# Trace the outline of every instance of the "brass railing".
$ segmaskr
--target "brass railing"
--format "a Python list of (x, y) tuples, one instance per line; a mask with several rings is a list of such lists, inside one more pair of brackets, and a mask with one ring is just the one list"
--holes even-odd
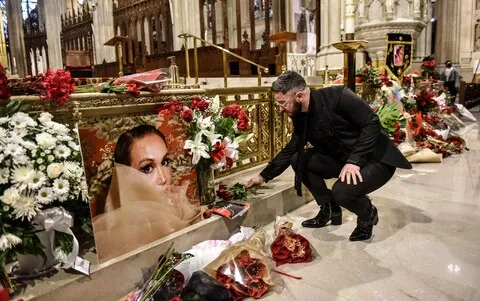
[(15, 96), (11, 99), (22, 100), (26, 105), (26, 110), (33, 113), (41, 111), (48, 111), (55, 115), (57, 120), (71, 124), (78, 123), (82, 125), (98, 128), (101, 133), (112, 132), (112, 135), (121, 130), (121, 125), (128, 126), (137, 122), (155, 124), (157, 119), (157, 110), (173, 98), (183, 102), (189, 102), (194, 95), (204, 94), (209, 97), (219, 96), (222, 104), (236, 103), (246, 111), (251, 121), (251, 130), (253, 137), (240, 146), (240, 157), (233, 167), (224, 171), (217, 171), (216, 177), (220, 178), (242, 170), (268, 162), (289, 142), (292, 131), (292, 125), (287, 116), (283, 114), (275, 107), (269, 87), (258, 87), (225, 88), (211, 89), (184, 89), (181, 94), (178, 90), (164, 90), (160, 93), (146, 93), (138, 97), (123, 95), (97, 93), (73, 94), (63, 108), (42, 100), (37, 96)]
[(239, 160), (235, 162), (232, 168), (222, 171), (217, 171), (216, 178), (220, 178), (234, 173), (272, 160), (277, 153), (289, 142), (292, 131), (292, 125), (286, 114), (281, 114), (275, 106), (269, 87), (244, 87), (240, 88), (229, 88), (207, 89), (206, 96), (211, 97), (219, 95), (222, 105), (227, 105), (231, 103), (235, 103), (242, 107), (247, 113), (251, 121), (251, 131), (254, 135), (251, 139), (240, 145), (240, 155)]
[(201, 41), (201, 42), (209, 45), (222, 51), (223, 55), (223, 65), (224, 85), (225, 89), (228, 85), (228, 66), (227, 55), (233, 56), (245, 62), (257, 67), (257, 71), (258, 85), (260, 87), (262, 83), (262, 71), (268, 74), (269, 71), (267, 67), (264, 67), (243, 57), (228, 50), (224, 48), (207, 41), (199, 37), (186, 33), (184, 33), (177, 36), (184, 39), (184, 44), (186, 64), (186, 68), (187, 78), (191, 77), (190, 74), (190, 65), (188, 51), (188, 39), (191, 38), (193, 39), (194, 51), (194, 57), (195, 79), (195, 83), (198, 84), (198, 60), (197, 45), (197, 41)]

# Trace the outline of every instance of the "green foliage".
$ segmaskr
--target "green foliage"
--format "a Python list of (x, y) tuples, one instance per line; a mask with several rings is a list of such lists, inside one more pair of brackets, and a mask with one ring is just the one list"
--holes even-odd
[(22, 101), (14, 100), (13, 101), (9, 101), (7, 105), (4, 107), (0, 107), (0, 117), (12, 116), (14, 114), (18, 112), (22, 111), (23, 105)]
[(379, 117), (382, 127), (386, 132), (391, 134), (395, 132), (395, 125), (399, 120), (402, 116), (401, 107), (397, 102), (391, 102), (382, 106), (378, 109), (377, 114)]

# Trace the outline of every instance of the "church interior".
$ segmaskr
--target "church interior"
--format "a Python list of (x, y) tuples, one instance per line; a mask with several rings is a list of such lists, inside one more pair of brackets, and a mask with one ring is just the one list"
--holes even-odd
[[(480, 0), (0, 0), (0, 263), (0, 301), (110, 300), (114, 301), (177, 300), (469, 300), (480, 300), (480, 129)], [(297, 158), (284, 150), (298, 141), (298, 156), (318, 147), (308, 134), (298, 134), (298, 119), (311, 115), (314, 96), (339, 90), (349, 92), (366, 105), (379, 131), (412, 168), (397, 168), (384, 186), (360, 193), (379, 214), (368, 224), (366, 238), (355, 242), (351, 235), (362, 225), (361, 216), (341, 204), (340, 221), (335, 221), (333, 209), (321, 204), (310, 179), (298, 178)], [(367, 127), (354, 112), (334, 108), (331, 119), (345, 113), (349, 131), (360, 138), (347, 147), (348, 160), (338, 161), (347, 166), (367, 135)], [(312, 130), (305, 120), (304, 131), (320, 131), (325, 145), (344, 134), (336, 124), (320, 123), (326, 127)], [(342, 173), (318, 178), (330, 193), (343, 181)], [(322, 226), (306, 227), (305, 220), (318, 219), (327, 207), (327, 219)], [(272, 179), (261, 176), (272, 165), (283, 171)], [(293, 82), (280, 86), (291, 75), (305, 84), (298, 90)], [(281, 156), (293, 164), (278, 167)], [(339, 97), (338, 108), (343, 108), (347, 100)], [(373, 152), (360, 158), (373, 160)], [(261, 182), (251, 185), (256, 176)]]

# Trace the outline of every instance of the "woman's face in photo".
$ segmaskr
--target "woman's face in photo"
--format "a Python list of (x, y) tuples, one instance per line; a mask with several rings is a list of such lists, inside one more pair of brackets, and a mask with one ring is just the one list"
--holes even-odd
[(170, 185), (172, 176), (172, 169), (171, 169), (167, 151), (167, 147), (164, 140), (156, 134), (149, 134), (141, 138), (135, 140), (130, 147), (130, 158), (131, 166), (145, 174), (152, 182), (158, 185)]

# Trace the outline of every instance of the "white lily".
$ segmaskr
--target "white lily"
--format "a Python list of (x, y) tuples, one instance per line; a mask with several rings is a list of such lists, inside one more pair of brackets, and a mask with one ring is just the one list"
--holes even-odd
[(206, 144), (202, 143), (202, 133), (200, 132), (198, 133), (197, 133), (194, 140), (193, 141), (189, 139), (185, 141), (184, 148), (185, 149), (189, 149), (190, 151), (189, 155), (193, 155), (192, 164), (196, 165), (202, 157), (206, 159), (207, 159), (211, 158), (208, 152), (208, 147)]
[(216, 95), (213, 100), (212, 102), (211, 109), (213, 113), (218, 113), (220, 109), (220, 100), (218, 95)]

